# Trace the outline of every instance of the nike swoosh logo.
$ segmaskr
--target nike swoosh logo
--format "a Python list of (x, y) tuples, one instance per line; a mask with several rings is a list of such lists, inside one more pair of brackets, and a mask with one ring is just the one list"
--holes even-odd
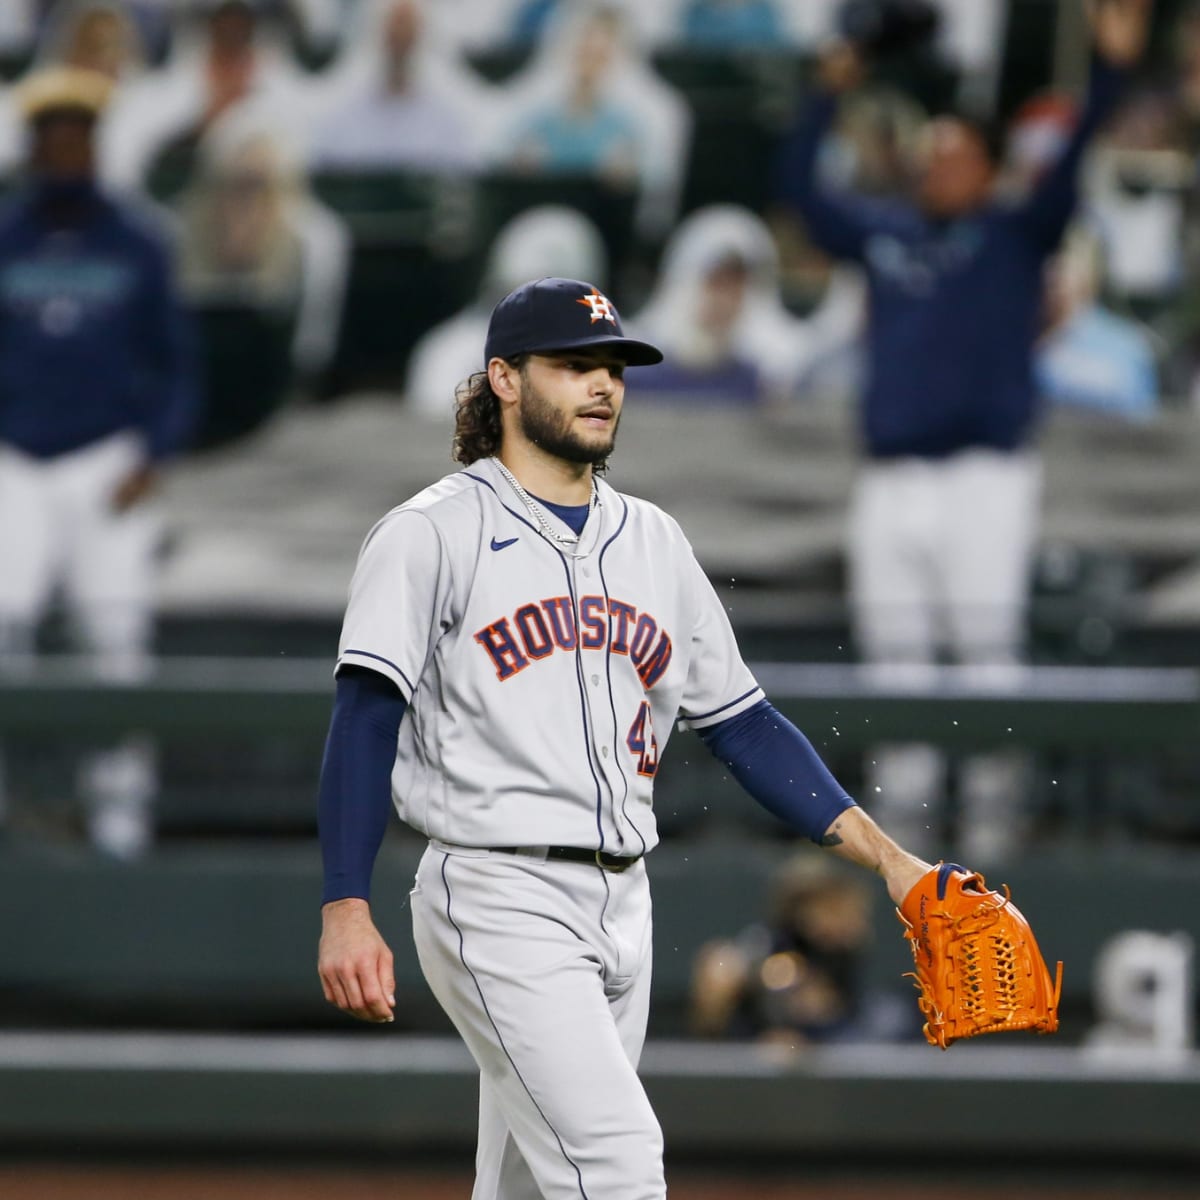
[(503, 541), (499, 541), (493, 536), (489, 547), (494, 551), (498, 551), (508, 547), (519, 540), (516, 536)]

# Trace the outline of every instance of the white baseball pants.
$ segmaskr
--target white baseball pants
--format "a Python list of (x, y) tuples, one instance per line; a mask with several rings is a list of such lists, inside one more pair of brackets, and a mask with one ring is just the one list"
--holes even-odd
[(140, 505), (124, 513), (114, 513), (110, 500), (120, 480), (140, 462), (139, 438), (122, 433), (51, 460), (35, 459), (11, 447), (0, 445), (0, 642), (0, 652), (18, 656), (30, 652), (35, 629), (59, 586), (84, 648), (97, 656), (97, 667), (110, 677), (134, 676), (143, 666), (151, 629), (154, 588), (154, 560), (161, 519), (156, 506)]
[(546, 862), (543, 850), (513, 855), (433, 844), (422, 857), (412, 895), (414, 938), (427, 983), (465, 1041), (480, 1070), (480, 1110), (474, 1200), (658, 1200), (666, 1196), (661, 1132), (636, 1071), (645, 1035), (651, 972), (651, 906), (644, 862), (618, 874), (573, 862)]
[[(37, 626), (60, 587), (75, 633), (100, 678), (123, 680), (135, 679), (147, 669), (153, 614), (155, 559), (162, 518), (156, 505), (143, 503), (124, 513), (115, 513), (110, 502), (119, 483), (141, 460), (140, 441), (135, 434), (122, 433), (49, 460), (37, 459), (0, 444), (0, 670), (20, 671), (31, 665)], [(79, 788), (93, 841), (121, 857), (139, 854), (149, 839), (149, 806), (158, 787), (154, 748), (145, 737), (131, 737), (108, 749), (86, 755), (79, 768)], [(0, 817), (3, 809), (3, 764), (0, 758)]]
[[(861, 471), (852, 505), (848, 552), (852, 621), (861, 654), (867, 663), (932, 664), (945, 649), (956, 662), (984, 667), (1019, 662), (1023, 654), (1032, 565), (1038, 532), (1042, 476), (1040, 460), (1034, 454), (971, 450), (940, 460), (910, 459), (870, 463)], [(880, 746), (869, 755), (866, 802), (888, 830), (917, 853), (938, 853), (937, 825), (945, 786), (945, 757), (931, 744)], [(974, 851), (980, 858), (1003, 852), (1019, 834), (1023, 768), (1008, 754), (973, 756), (963, 766), (960, 801), (965, 854)]]

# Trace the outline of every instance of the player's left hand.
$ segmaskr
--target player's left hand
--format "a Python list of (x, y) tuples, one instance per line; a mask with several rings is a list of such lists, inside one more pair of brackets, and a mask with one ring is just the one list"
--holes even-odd
[(141, 463), (128, 472), (119, 482), (113, 492), (111, 499), (112, 510), (120, 514), (127, 511), (143, 500), (155, 490), (159, 481), (159, 471), (149, 463)]
[(914, 956), (915, 971), (911, 973), (921, 994), (919, 1005), (926, 1019), (924, 1033), (928, 1042), (945, 1049), (958, 1039), (999, 1032), (1033, 1030), (1043, 1034), (1057, 1031), (1062, 977), (1061, 960), (1052, 980), (1028, 921), (1012, 902), (1007, 885), (1003, 894), (988, 890), (982, 876), (955, 864), (939, 864), (922, 877), (896, 909)]
[(1085, 8), (1095, 47), (1100, 56), (1115, 67), (1130, 67), (1140, 59), (1148, 40), (1152, 0), (1087, 0)]
[(394, 1020), (395, 992), (393, 954), (373, 923), (367, 903), (360, 899), (350, 898), (327, 903), (322, 910), (323, 927), (319, 947), (318, 970), (326, 1001), (361, 1020), (377, 1023), (389, 1023)]

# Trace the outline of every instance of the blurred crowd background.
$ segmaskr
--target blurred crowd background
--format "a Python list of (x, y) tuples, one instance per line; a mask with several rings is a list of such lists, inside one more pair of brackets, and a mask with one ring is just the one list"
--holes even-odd
[[(1088, 82), (1089, 34), (1077, 0), (944, 0), (930, 4), (795, 0), (6, 0), (0, 7), (0, 190), (0, 442), (67, 459), (89, 440), (55, 427), (55, 396), (109, 405), (113, 369), (172, 393), (147, 463), (120, 444), (93, 474), (104, 494), (57, 483), (0, 504), (0, 535), (19, 543), (44, 519), (45, 559), (0, 619), (8, 708), (0, 777), (11, 879), (41, 887), (22, 856), (83, 841), (86, 859), (54, 859), (83, 919), (87, 856), (161, 865), (163, 848), (203, 846), (226, 886), (288, 885), (288, 911), (307, 912), (294, 876), (272, 876), (265, 847), (290, 846), (312, 872), (320, 730), (268, 719), (270, 688), (312, 690), (317, 676), (271, 674), (299, 659), (330, 670), (345, 589), (361, 537), (380, 513), (447, 471), (455, 384), (478, 367), (490, 307), (514, 285), (542, 274), (585, 278), (608, 290), (630, 331), (665, 348), (664, 367), (633, 371), (613, 483), (664, 503), (681, 521), (723, 594), (749, 660), (851, 666), (865, 657), (853, 627), (844, 541), (860, 439), (867, 294), (856, 267), (827, 257), (780, 192), (779, 147), (810, 104), (817, 53), (835, 35), (874, 39), (880, 51), (864, 84), (843, 97), (817, 163), (822, 181), (884, 199), (911, 193), (930, 115), (965, 110), (999, 138), (999, 190), (1020, 197), (1068, 142)], [(1002, 870), (1041, 850), (1165, 845), (1194, 854), (1200, 835), (1198, 748), (1132, 702), (1193, 698), (1194, 680), (1137, 672), (1200, 664), (1200, 3), (1158, 0), (1148, 50), (1083, 159), (1075, 216), (1047, 268), (1035, 365), (1046, 479), (1020, 639), (999, 664), (1123, 668), (1106, 680), (1141, 745), (1099, 745), (1095, 727), (1018, 747), (980, 767), (958, 751), (893, 758), (932, 811), (891, 814), (933, 856), (957, 847)], [(701, 897), (726, 926), (690, 927), (696, 958), (663, 970), (676, 1001), (663, 1026), (707, 1036), (913, 1039), (912, 999), (861, 982), (873, 903), (856, 883), (819, 869), (688, 745), (675, 747), (662, 776), (663, 852), (739, 839), (756, 849)], [(108, 745), (66, 704), (43, 728), (11, 732), (56, 652), (88, 653), (95, 679), (138, 686), (163, 658), (212, 659), (218, 684), (262, 689), (263, 727), (149, 730)], [(22, 206), (75, 144), (45, 116), (83, 112), (86, 168), (115, 207), (121, 232), (98, 251), (61, 236), (39, 273), (22, 269)], [(835, 702), (809, 734), (869, 808), (891, 795), (864, 733), (845, 738)], [(112, 339), (73, 355), (71, 336), (133, 263), (144, 295), (119, 329), (132, 348), (114, 369)], [(123, 548), (87, 564), (87, 512), (114, 488), (145, 518), (124, 574), (112, 575)], [(17, 1014), (49, 961), (35, 953), (12, 977)], [(291, 962), (282, 970), (298, 1020), (321, 1020), (298, 996)], [(166, 977), (122, 996), (141, 1017)], [(981, 784), (982, 802), (953, 799), (953, 774)], [(1179, 975), (1191, 952), (1174, 943), (1154, 959)], [(41, 197), (69, 218), (79, 196), (62, 187)], [(253, 973), (252, 922), (240, 930), (242, 970)], [(788, 684), (799, 696), (825, 676), (800, 672)]]
[[(327, 401), (370, 385), (394, 388), (401, 411), (446, 414), (456, 381), (476, 365), (476, 319), (515, 281), (558, 266), (603, 282), (630, 321), (667, 343), (676, 371), (640, 389), (647, 399), (760, 408), (809, 402), (815, 389), (854, 389), (853, 348), (861, 317), (853, 280), (834, 273), (778, 199), (777, 143), (795, 119), (816, 48), (888, 6), (833, 0), (676, 0), (654, 5), (502, 0), (257, 0), (13, 1), (0, 19), (0, 171), (9, 190), (21, 184), (28, 140), (20, 100), (27, 83), (56, 64), (99, 72), (113, 83), (97, 135), (97, 176), (112, 192), (152, 207), (171, 233), (179, 288), (199, 324), (205, 403), (190, 448), (222, 444), (247, 433), (296, 392)], [(1200, 14), (1184, 2), (1158, 4), (1153, 49), (1088, 160), (1079, 217), (1047, 283), (1046, 328), (1038, 374), (1050, 399), (1135, 421), (1196, 404), (1195, 149), (1200, 87)], [(882, 196), (910, 189), (923, 118), (956, 105), (996, 125), (1004, 141), (1005, 185), (1019, 191), (1051, 160), (1069, 132), (1086, 73), (1087, 41), (1079, 12), (1048, 0), (922, 4), (937, 20), (929, 36), (898, 47), (844, 107), (821, 166), (829, 180)], [(1067, 329), (1084, 308), (1093, 322), (1085, 332)]]

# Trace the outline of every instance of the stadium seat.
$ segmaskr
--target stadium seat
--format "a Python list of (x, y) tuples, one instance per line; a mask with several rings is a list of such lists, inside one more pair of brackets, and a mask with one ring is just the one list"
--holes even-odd
[(486, 245), (510, 219), (529, 208), (549, 204), (565, 205), (578, 210), (596, 225), (603, 238), (615, 276), (634, 248), (634, 216), (637, 198), (633, 189), (612, 186), (593, 176), (556, 173), (545, 175), (500, 171), (485, 176), (478, 183), (478, 217), (481, 240)]
[(478, 272), (478, 236), (473, 185), (467, 180), (399, 171), (324, 171), (312, 177), (315, 194), (346, 221), (351, 233), (353, 250), (338, 353), (329, 384), (335, 391), (367, 386), (397, 386), (401, 381), (410, 351), (422, 333), (463, 306), (472, 296)]
[(793, 52), (762, 52), (731, 54), (699, 53), (693, 50), (670, 49), (654, 55), (654, 69), (686, 98), (694, 123), (682, 201), (685, 212), (710, 203), (740, 203), (760, 212), (772, 197), (772, 161), (778, 136), (792, 119), (805, 69), (803, 60)]
[(203, 422), (194, 444), (197, 449), (209, 449), (237, 440), (259, 427), (286, 399), (293, 380), (291, 350), (294, 322), (291, 314), (269, 312), (241, 305), (215, 304), (193, 307), (201, 347), (205, 398)]

